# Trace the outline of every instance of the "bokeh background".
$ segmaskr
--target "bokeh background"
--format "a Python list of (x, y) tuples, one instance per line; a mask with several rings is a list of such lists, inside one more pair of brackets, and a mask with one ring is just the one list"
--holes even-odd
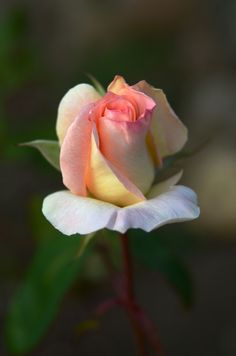
[[(56, 139), (54, 129), (58, 103), (68, 89), (80, 82), (89, 82), (86, 73), (92, 73), (105, 87), (117, 73), (123, 75), (130, 85), (144, 78), (153, 85), (164, 89), (172, 106), (189, 129), (190, 149), (210, 139), (207, 145), (197, 154), (185, 161), (185, 172), (182, 182), (192, 187), (198, 194), (202, 212), (199, 220), (195, 222), (164, 227), (156, 232), (157, 237), (186, 264), (191, 275), (194, 289), (194, 302), (189, 309), (184, 308), (177, 295), (159, 271), (148, 272), (137, 264), (136, 288), (139, 299), (149, 312), (157, 325), (169, 356), (236, 356), (236, 189), (236, 122), (235, 118), (236, 86), (236, 4), (234, 0), (116, 0), (75, 0), (23, 1), (2, 0), (0, 6), (0, 182), (1, 189), (0, 206), (1, 247), (0, 252), (0, 327), (3, 335), (5, 322), (11, 300), (24, 279), (36, 250), (44, 222), (40, 208), (43, 196), (62, 188), (61, 175), (52, 169), (35, 150), (16, 146), (19, 143), (39, 138)], [(90, 275), (90, 283), (86, 278), (79, 284), (75, 282), (64, 298), (56, 318), (39, 344), (30, 354), (35, 355), (108, 355), (133, 355), (134, 351), (128, 323), (120, 310), (111, 311), (103, 320), (100, 327), (81, 336), (75, 331), (78, 323), (88, 317), (98, 301), (109, 295), (110, 291), (103, 278), (99, 279), (96, 273), (96, 261), (92, 261), (95, 267), (86, 270), (85, 276)], [(9, 354), (1, 335), (0, 355)]]

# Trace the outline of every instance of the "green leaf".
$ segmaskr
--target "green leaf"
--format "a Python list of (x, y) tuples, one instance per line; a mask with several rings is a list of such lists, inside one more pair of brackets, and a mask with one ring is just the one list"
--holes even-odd
[(101, 96), (104, 96), (106, 92), (104, 88), (101, 84), (95, 77), (90, 74), (87, 73), (88, 78), (89, 78), (97, 91)]
[(169, 246), (164, 245), (163, 241), (159, 239), (156, 232), (148, 233), (138, 230), (132, 230), (130, 234), (132, 246), (132, 250), (135, 257), (146, 266), (150, 268), (158, 271), (165, 277), (172, 287), (176, 290), (182, 301), (184, 305), (188, 307), (192, 304), (193, 298), (193, 289), (191, 277), (188, 270), (185, 265), (171, 250)]
[(5, 334), (9, 351), (16, 353), (24, 353), (30, 351), (34, 345), (36, 345), (47, 330), (51, 322), (55, 316), (65, 293), (75, 280), (82, 268), (85, 260), (90, 251), (88, 247), (84, 253), (84, 248), (91, 239), (91, 236), (82, 241), (81, 238), (66, 238), (58, 236), (55, 238), (50, 238), (48, 242), (41, 243), (31, 266), (28, 274), (20, 289), (12, 301), (9, 312), (7, 316)]
[(35, 140), (33, 141), (32, 141), (20, 144), (20, 146), (27, 146), (35, 148), (39, 150), (40, 152), (44, 157), (52, 166), (58, 170), (60, 170), (59, 158), (60, 154), (60, 147), (58, 141), (46, 140)]

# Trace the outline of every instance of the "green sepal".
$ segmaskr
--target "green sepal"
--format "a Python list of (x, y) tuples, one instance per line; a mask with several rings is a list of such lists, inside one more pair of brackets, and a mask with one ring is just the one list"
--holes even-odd
[(104, 96), (106, 93), (106, 91), (100, 82), (92, 75), (88, 73), (87, 74), (88, 78), (89, 78), (97, 91), (101, 96)]
[(22, 143), (21, 142), (20, 146), (26, 146), (36, 148), (51, 165), (55, 168), (60, 171), (60, 165), (59, 161), (60, 151), (60, 147), (58, 141), (48, 140), (36, 140), (28, 142)]

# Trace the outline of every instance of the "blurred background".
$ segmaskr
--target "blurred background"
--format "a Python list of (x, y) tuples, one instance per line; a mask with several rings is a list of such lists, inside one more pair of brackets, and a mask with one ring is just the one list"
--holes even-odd
[[(1, 188), (0, 209), (1, 242), (0, 257), (0, 322), (1, 334), (0, 355), (6, 355), (14, 349), (4, 339), (6, 319), (11, 301), (22, 284), (40, 242), (53, 232), (41, 216), (41, 205), (43, 197), (62, 188), (61, 175), (49, 166), (36, 150), (16, 146), (18, 143), (38, 139), (56, 139), (54, 130), (58, 103), (67, 90), (78, 83), (89, 81), (85, 73), (90, 73), (106, 87), (116, 74), (122, 74), (130, 85), (143, 79), (165, 91), (173, 108), (189, 129), (190, 149), (211, 138), (200, 152), (184, 162), (185, 171), (182, 181), (198, 193), (202, 216), (195, 222), (164, 227), (154, 232), (162, 247), (182, 261), (190, 273), (193, 289), (193, 301), (188, 308), (184, 307), (175, 291), (163, 277), (160, 268), (155, 271), (148, 271), (137, 263), (136, 285), (138, 297), (157, 325), (168, 356), (236, 356), (236, 283), (235, 279), (236, 265), (236, 124), (235, 116), (236, 88), (236, 2), (232, 0), (209, 0), (200, 2), (195, 0), (69, 0), (30, 1), (2, 0), (0, 6), (0, 184)], [(111, 294), (98, 261), (94, 258), (85, 268), (81, 283), (75, 280), (60, 305), (55, 319), (30, 354), (35, 355), (97, 355), (133, 355), (134, 351), (128, 323), (120, 310), (114, 310), (106, 316), (99, 327), (80, 335), (77, 324), (90, 316), (90, 312), (100, 300)], [(176, 284), (175, 264), (170, 273)], [(46, 292), (39, 287), (40, 294)]]

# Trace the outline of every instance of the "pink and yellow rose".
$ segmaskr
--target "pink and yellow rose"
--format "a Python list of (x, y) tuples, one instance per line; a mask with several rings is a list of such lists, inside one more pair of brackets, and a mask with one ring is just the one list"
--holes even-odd
[(180, 178), (180, 174), (174, 176), (165, 181), (153, 186), (156, 169), (161, 168), (163, 158), (173, 154), (181, 149), (187, 140), (187, 129), (173, 112), (162, 90), (155, 89), (144, 81), (140, 82), (133, 86), (129, 86), (121, 76), (116, 76), (109, 86), (106, 94), (102, 97), (93, 86), (86, 84), (80, 84), (70, 90), (64, 97), (59, 105), (56, 129), (61, 147), (60, 158), (60, 165), (64, 184), (69, 190), (55, 193), (46, 198), (43, 205), (43, 211), (48, 220), (63, 233), (69, 235), (77, 233), (86, 234), (104, 228), (123, 232), (130, 228), (139, 228), (149, 231), (161, 225), (172, 222), (194, 219), (199, 215), (195, 193), (187, 187), (175, 186)]

